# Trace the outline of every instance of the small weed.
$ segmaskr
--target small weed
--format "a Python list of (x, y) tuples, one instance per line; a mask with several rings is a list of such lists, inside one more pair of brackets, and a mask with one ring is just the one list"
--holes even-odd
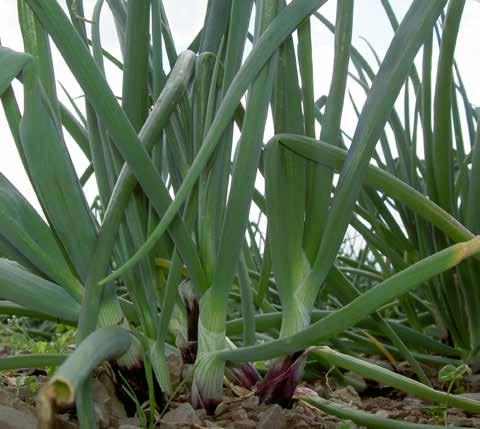
[[(5, 318), (0, 325), (0, 338), (2, 338), (2, 345), (7, 348), (8, 354), (13, 355), (25, 353), (36, 354), (53, 354), (66, 353), (71, 350), (75, 342), (76, 330), (71, 327), (61, 324), (57, 324), (50, 322), (44, 322), (36, 323), (31, 320), (26, 318), (13, 316), (14, 317)], [(50, 367), (45, 369), (49, 376), (53, 374), (55, 368)]]
[[(471, 373), (471, 369), (468, 365), (464, 364), (457, 366), (450, 364), (441, 368), (438, 374), (438, 380), (443, 383), (448, 383), (447, 394), (449, 396), (456, 385), (458, 387), (459, 382), (467, 375)], [(443, 418), (445, 426), (449, 425), (448, 424), (448, 407), (446, 402), (443, 406), (438, 407), (443, 413)]]

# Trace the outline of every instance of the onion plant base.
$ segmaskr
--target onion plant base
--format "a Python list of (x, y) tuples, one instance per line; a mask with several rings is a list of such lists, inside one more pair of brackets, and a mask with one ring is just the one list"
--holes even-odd
[(216, 408), (223, 399), (223, 382), (225, 362), (218, 360), (207, 354), (197, 356), (194, 376), (191, 393), (192, 405), (196, 408), (204, 408), (209, 415), (213, 415)]
[(293, 400), (293, 396), (298, 384), (302, 378), (306, 361), (308, 355), (308, 351), (304, 351), (295, 353), (286, 357), (280, 358), (275, 360), (262, 381), (257, 386), (256, 393), (259, 397), (261, 402), (270, 403), (276, 403), (287, 408), (291, 407)]
[(200, 311), (198, 297), (190, 280), (184, 280), (178, 287), (180, 297), (185, 307), (187, 315), (187, 325), (186, 329), (187, 339), (181, 338), (181, 334), (177, 338), (176, 343), (182, 353), (183, 362), (191, 364), (195, 363), (198, 346), (198, 323)]
[(233, 363), (227, 362), (225, 370), (226, 377), (236, 384), (246, 389), (253, 389), (262, 379), (262, 378), (256, 367), (249, 363), (238, 364), (240, 363)]
[[(138, 410), (137, 405), (132, 399), (127, 390), (135, 397), (138, 403), (142, 404), (149, 400), (149, 387), (145, 372), (144, 365), (140, 361), (138, 365), (129, 368), (123, 367), (115, 362), (110, 362), (116, 394), (124, 406), (128, 416), (133, 417)], [(165, 398), (163, 393), (158, 384), (154, 382), (154, 397), (157, 404), (161, 409), (165, 403)]]

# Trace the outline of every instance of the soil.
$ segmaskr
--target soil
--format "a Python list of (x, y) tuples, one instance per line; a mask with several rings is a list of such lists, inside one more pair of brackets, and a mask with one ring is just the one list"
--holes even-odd
[[(189, 383), (180, 384), (173, 400), (165, 405), (161, 413), (157, 417), (157, 427), (166, 429), (183, 428), (282, 429), (319, 428), (358, 428), (351, 422), (346, 422), (322, 412), (296, 399), (291, 409), (284, 409), (275, 404), (259, 404), (258, 399), (251, 391), (229, 384), (224, 391), (224, 400), (217, 408), (214, 416), (207, 416), (204, 410), (195, 410), (190, 404)], [(337, 385), (327, 374), (319, 379), (302, 385), (302, 394), (318, 395), (359, 410), (385, 417), (406, 422), (444, 425), (444, 410), (431, 404), (388, 387), (365, 381), (367, 388), (361, 395), (350, 386)], [(0, 375), (0, 429), (32, 429), (37, 427), (35, 415), (35, 393), (30, 386), (22, 385), (19, 380), (24, 380), (26, 376), (35, 376), (39, 386), (47, 382), (48, 378), (42, 370), (15, 371)], [(120, 401), (109, 368), (103, 368), (95, 374), (94, 385), (95, 410), (101, 429), (136, 429), (142, 427), (141, 416), (128, 416), (127, 411), (130, 407)], [(450, 408), (447, 414), (447, 425), (480, 428), (480, 415), (469, 415), (458, 409)], [(56, 417), (54, 428), (61, 429), (74, 429), (78, 427), (74, 409), (61, 411)], [(190, 366), (183, 367), (178, 360), (170, 361), (173, 381), (177, 383), (188, 378)], [(480, 375), (470, 375), (465, 379), (461, 388), (467, 392), (480, 392)], [(467, 393), (473, 398), (480, 399), (480, 393)]]

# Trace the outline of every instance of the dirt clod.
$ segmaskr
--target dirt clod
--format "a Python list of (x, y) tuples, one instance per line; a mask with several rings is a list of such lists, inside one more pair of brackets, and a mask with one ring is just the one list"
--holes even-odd
[(286, 425), (286, 423), (283, 410), (280, 406), (276, 404), (272, 404), (264, 411), (260, 414), (259, 419), (257, 426), (258, 429), (271, 429), (269, 428), (283, 429)]
[(16, 408), (0, 405), (0, 427), (3, 429), (34, 429), (37, 427), (36, 418), (31, 414), (14, 409)]
[(100, 375), (100, 379), (95, 379), (93, 383), (93, 396), (95, 404), (95, 413), (100, 427), (105, 429), (117, 426), (120, 419), (126, 418), (127, 415), (124, 407), (115, 394), (115, 388), (110, 378)]
[(349, 386), (336, 390), (330, 395), (335, 399), (339, 400), (349, 405), (353, 405), (358, 407), (361, 405), (362, 401), (357, 391), (351, 386)]
[(161, 424), (167, 425), (164, 427), (179, 427), (183, 425), (189, 427), (192, 425), (201, 425), (202, 422), (195, 412), (195, 410), (190, 403), (185, 403), (166, 413), (161, 420)]

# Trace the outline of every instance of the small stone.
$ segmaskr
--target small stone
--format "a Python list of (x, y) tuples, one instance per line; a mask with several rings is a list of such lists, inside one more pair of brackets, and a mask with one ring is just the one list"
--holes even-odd
[(217, 422), (205, 421), (204, 423), (205, 427), (210, 428), (215, 428), (222, 429), (222, 426), (219, 426)]
[(197, 415), (200, 419), (204, 419), (206, 416), (206, 410), (202, 408), (198, 409), (195, 410), (195, 411)]
[(127, 416), (125, 410), (118, 399), (112, 391), (114, 390), (113, 385), (109, 386), (106, 381), (107, 377), (104, 380), (94, 379), (93, 384), (93, 390), (94, 408), (97, 420), (100, 428), (108, 429), (117, 424), (118, 420)]
[(184, 364), (183, 363), (181, 376), (182, 380), (189, 379), (191, 379), (192, 378), (192, 374), (194, 369), (194, 365), (192, 364)]
[(448, 423), (449, 425), (467, 427), (477, 427), (473, 421), (471, 420), (474, 420), (466, 417), (455, 417), (449, 416), (447, 417)]
[(285, 420), (283, 410), (279, 405), (273, 404), (266, 409), (260, 416), (259, 421), (257, 425), (257, 429), (269, 429), (273, 428), (278, 429), (283, 429), (285, 426)]
[(327, 390), (325, 385), (321, 382), (318, 382), (313, 385), (313, 390), (315, 390), (319, 396), (324, 397), (326, 397), (327, 393)]
[(461, 410), (457, 408), (449, 408), (448, 411), (448, 415), (450, 416), (455, 415), (453, 416), (458, 416), (465, 417), (465, 413)]
[(172, 386), (177, 386), (182, 379), (183, 366), (183, 359), (179, 353), (170, 353), (167, 358), (168, 366), (171, 379)]
[(294, 398), (298, 398), (299, 397), (304, 396), (312, 398), (318, 398), (318, 393), (314, 390), (308, 387), (304, 386), (298, 386), (295, 390), (294, 394)]
[(53, 426), (56, 429), (77, 429), (78, 427), (79, 426), (75, 423), (68, 420), (68, 416), (66, 415), (57, 415), (56, 417), (55, 415), (55, 420)]
[(0, 428), (5, 429), (37, 429), (37, 423), (36, 419), (33, 415), (26, 413), (20, 411), (13, 408), (2, 405), (0, 405)]
[(17, 392), (18, 398), (25, 402), (32, 403), (34, 399), (36, 394), (35, 393), (30, 387), (31, 386), (22, 386), (18, 388)]
[(375, 412), (375, 416), (376, 414), (377, 416), (386, 418), (390, 417), (390, 412), (389, 412), (386, 410), (379, 410)]
[(355, 389), (351, 385), (343, 388), (335, 390), (332, 394), (332, 397), (348, 404), (357, 406), (361, 405), (361, 399), (359, 395)]
[(248, 419), (248, 415), (246, 411), (245, 410), (240, 408), (233, 411), (232, 411), (231, 415), (231, 419), (235, 421), (244, 420)]
[(188, 425), (201, 425), (201, 420), (197, 415), (195, 410), (190, 403), (185, 403), (174, 409), (169, 411), (165, 414), (161, 420), (161, 423), (165, 424)]
[(256, 422), (247, 418), (247, 419), (240, 421), (234, 421), (232, 425), (231, 424), (232, 429), (255, 429), (256, 427)]
[(119, 423), (119, 429), (139, 429), (141, 428), (139, 420), (135, 417), (131, 417), (133, 418), (125, 418), (120, 420)]
[(107, 429), (110, 423), (110, 417), (107, 412), (105, 407), (104, 406), (97, 403), (94, 403), (94, 409), (96, 420), (101, 429)]
[(222, 402), (216, 407), (215, 412), (215, 416), (219, 416), (227, 412), (230, 408), (230, 403), (225, 401), (223, 402)]
[(418, 419), (417, 418), (415, 415), (409, 415), (404, 418), (404, 421), (409, 422), (416, 423)]
[(5, 389), (0, 389), (0, 405), (13, 408), (23, 413), (35, 415), (34, 411), (32, 407), (19, 399), (16, 394), (15, 390), (10, 391)]
[(110, 413), (113, 418), (117, 420), (127, 419), (127, 414), (125, 408), (123, 404), (117, 396), (116, 392), (116, 388), (114, 383), (110, 375), (106, 371), (102, 371), (98, 377), (99, 380), (106, 390), (108, 394), (107, 404)]
[(409, 396), (408, 396), (403, 399), (402, 404), (403, 408), (406, 409), (420, 409), (424, 406), (421, 400), (417, 398)]
[(241, 402), (242, 407), (248, 410), (257, 408), (259, 403), (259, 398), (256, 396), (253, 395), (249, 397)]

